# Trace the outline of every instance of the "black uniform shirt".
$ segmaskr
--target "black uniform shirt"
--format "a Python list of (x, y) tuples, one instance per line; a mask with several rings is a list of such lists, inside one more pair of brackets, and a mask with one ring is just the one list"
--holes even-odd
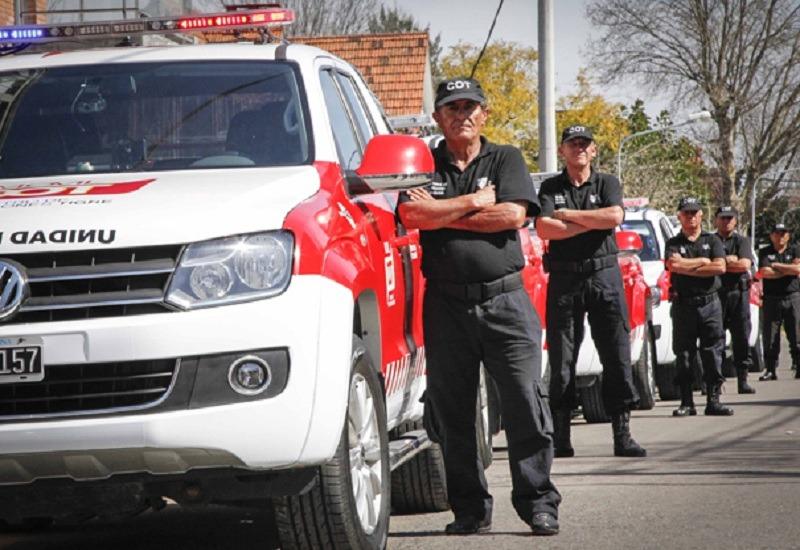
[[(754, 259), (749, 238), (734, 231), (729, 238), (725, 238), (718, 233), (714, 233), (722, 242), (726, 256), (735, 255), (741, 259), (745, 258), (751, 260), (754, 264)], [(740, 281), (747, 281), (752, 277), (748, 271), (742, 273), (725, 273), (721, 278), (722, 288), (730, 290), (736, 288)]]
[[(693, 242), (688, 239), (682, 231), (667, 241), (665, 256), (667, 260), (674, 254), (678, 254), (683, 258), (697, 258), (704, 257), (712, 260), (725, 257), (725, 250), (721, 241), (716, 235), (702, 230), (699, 237)], [(719, 277), (702, 277), (671, 273), (671, 283), (672, 291), (680, 297), (693, 297), (707, 295), (718, 290), (721, 285)]]
[[(508, 230), (495, 233), (482, 233), (444, 228), (436, 230), (420, 230), (423, 253), (422, 270), (427, 280), (461, 283), (487, 282), (521, 270), (525, 263), (517, 230)], [(475, 192), (479, 189), (491, 184), (495, 186), (496, 202), (528, 201), (527, 215), (531, 218), (539, 214), (540, 207), (529, 172), (519, 149), (509, 145), (496, 145), (481, 137), (481, 150), (463, 172), (453, 163), (444, 141), (439, 144), (433, 152), (436, 170), (429, 191), (437, 199), (446, 199)], [(411, 200), (402, 192), (399, 199), (401, 203)]]
[[(771, 244), (759, 250), (759, 267), (768, 267), (775, 263), (779, 263), (792, 264), (795, 258), (800, 258), (800, 244), (788, 245), (782, 254), (777, 252), (773, 245)], [(788, 275), (775, 279), (763, 279), (763, 289), (765, 295), (781, 296), (800, 291), (800, 279), (795, 276)]]
[[(543, 216), (552, 217), (554, 211), (562, 208), (578, 210), (593, 210), (614, 206), (623, 206), (621, 187), (617, 178), (611, 175), (592, 171), (589, 179), (579, 187), (573, 186), (565, 169), (561, 174), (543, 181), (539, 193)], [(563, 261), (576, 261), (615, 254), (618, 250), (613, 228), (604, 230), (592, 230), (573, 237), (549, 242), (549, 254), (552, 259)]]

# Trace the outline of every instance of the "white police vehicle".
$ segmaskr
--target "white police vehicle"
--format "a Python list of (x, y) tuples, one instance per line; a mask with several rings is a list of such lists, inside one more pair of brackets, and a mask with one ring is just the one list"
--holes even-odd
[(386, 544), (390, 511), (442, 510), (448, 508), (439, 447), (431, 446), (421, 424), (425, 366), (421, 324), (422, 282), (418, 236), (397, 225), (394, 210), (399, 190), (429, 183), (434, 162), (426, 145), (416, 137), (391, 135), (382, 109), (354, 68), (323, 50), (284, 43), (74, 49), (85, 38), (114, 37), (116, 41), (147, 34), (275, 27), (293, 20), (291, 9), (263, 8), (200, 16), (0, 28), (0, 41), (10, 53), (36, 41), (73, 51), (27, 51), (0, 58), (0, 520), (12, 523), (135, 513), (163, 506), (165, 497), (186, 505), (271, 502), (282, 543), (290, 547), (382, 549)]

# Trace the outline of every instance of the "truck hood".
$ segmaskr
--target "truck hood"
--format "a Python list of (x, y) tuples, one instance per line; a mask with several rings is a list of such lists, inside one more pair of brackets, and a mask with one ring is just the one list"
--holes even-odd
[(10, 180), (0, 180), (0, 254), (97, 248), (102, 247), (113, 248), (186, 243), (243, 233), (279, 229), (288, 213), (299, 203), (319, 190), (320, 178), (313, 166), (108, 174)]

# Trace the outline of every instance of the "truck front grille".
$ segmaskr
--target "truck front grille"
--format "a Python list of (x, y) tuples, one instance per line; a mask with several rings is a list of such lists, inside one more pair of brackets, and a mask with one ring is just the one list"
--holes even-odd
[(0, 421), (31, 417), (88, 414), (145, 408), (156, 405), (167, 396), (172, 387), (178, 371), (178, 362), (173, 359), (109, 363), (60, 365), (49, 365), (45, 367), (45, 380), (41, 382), (0, 384)]
[(169, 311), (164, 304), (164, 296), (169, 279), (175, 268), (181, 249), (179, 245), (152, 247), (24, 254), (2, 256), (22, 264), (28, 277), (30, 295), (23, 303), (19, 313), (5, 323), (30, 323), (121, 316)]

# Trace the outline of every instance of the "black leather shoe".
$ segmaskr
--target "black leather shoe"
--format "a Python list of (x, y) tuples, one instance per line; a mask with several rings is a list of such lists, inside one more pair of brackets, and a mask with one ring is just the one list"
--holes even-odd
[(771, 371), (766, 371), (759, 377), (759, 381), (770, 381), (777, 380), (777, 376), (775, 372)]
[(445, 532), (446, 535), (466, 535), (489, 532), (491, 529), (491, 521), (487, 520), (479, 521), (471, 517), (464, 518), (458, 519), (446, 525)]
[(677, 409), (673, 410), (672, 415), (676, 417), (697, 416), (697, 412), (694, 405), (680, 405)]
[(553, 514), (545, 512), (540, 512), (534, 514), (530, 524), (534, 536), (551, 536), (559, 533), (559, 525), (557, 520)]

